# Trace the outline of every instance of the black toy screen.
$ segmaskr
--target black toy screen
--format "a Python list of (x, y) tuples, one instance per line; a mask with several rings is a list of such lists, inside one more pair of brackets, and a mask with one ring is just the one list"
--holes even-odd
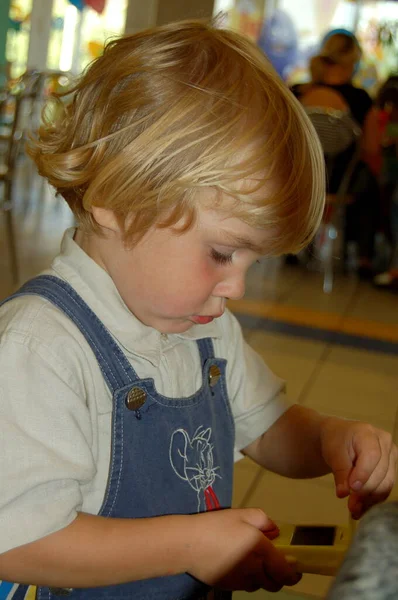
[(319, 546), (332, 546), (335, 540), (336, 528), (333, 526), (297, 526), (292, 537), (291, 545), (301, 545), (310, 546), (314, 545)]

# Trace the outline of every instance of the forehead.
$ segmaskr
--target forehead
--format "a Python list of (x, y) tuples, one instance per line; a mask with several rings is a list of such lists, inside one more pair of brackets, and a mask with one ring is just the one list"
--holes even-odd
[(217, 208), (199, 207), (198, 212), (197, 228), (203, 234), (208, 237), (210, 242), (216, 243), (233, 248), (247, 248), (260, 255), (266, 254), (269, 237), (269, 232), (263, 229), (253, 227), (246, 223), (240, 219), (229, 214), (225, 207), (222, 209)]

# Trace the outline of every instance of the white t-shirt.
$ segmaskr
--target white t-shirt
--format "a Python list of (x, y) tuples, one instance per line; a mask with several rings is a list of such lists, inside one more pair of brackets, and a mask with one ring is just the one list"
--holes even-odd
[[(27, 296), (5, 303), (0, 312), (0, 553), (43, 537), (70, 524), (79, 511), (96, 514), (100, 509), (106, 488), (110, 457), (112, 398), (91, 348), (76, 326), (58, 309), (45, 299), (35, 296)], [(227, 359), (227, 387), (236, 426), (236, 454), (267, 430), (290, 406), (284, 394), (284, 383), (270, 371), (261, 358), (244, 342), (238, 322), (229, 311), (211, 324), (194, 326), (186, 333), (165, 335), (141, 323), (127, 308), (108, 274), (89, 257), (73, 240), (74, 230), (68, 230), (63, 239), (61, 252), (47, 272), (68, 282), (83, 298), (115, 338), (140, 378), (153, 378), (158, 392), (169, 397), (188, 397), (201, 387), (201, 369), (196, 339), (212, 337), (216, 356)]]

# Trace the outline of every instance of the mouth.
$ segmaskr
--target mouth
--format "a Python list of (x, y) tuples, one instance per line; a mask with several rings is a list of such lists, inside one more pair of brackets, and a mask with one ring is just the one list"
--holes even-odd
[(205, 316), (195, 315), (190, 318), (190, 320), (196, 324), (207, 324), (213, 321), (213, 320), (222, 316), (222, 313), (217, 315), (211, 316)]

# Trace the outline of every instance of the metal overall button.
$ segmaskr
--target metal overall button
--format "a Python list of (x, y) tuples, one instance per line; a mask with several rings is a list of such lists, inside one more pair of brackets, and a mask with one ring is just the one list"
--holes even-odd
[(217, 383), (221, 375), (221, 372), (219, 367), (215, 364), (214, 364), (210, 366), (209, 373), (209, 383), (211, 387), (214, 387)]
[(68, 596), (73, 592), (73, 588), (66, 588), (50, 587), (49, 590), (53, 595), (58, 596)]
[(146, 400), (147, 395), (145, 391), (138, 387), (133, 387), (128, 393), (126, 400), (126, 407), (130, 410), (135, 412), (136, 419), (141, 419), (141, 414), (139, 409), (143, 406)]

